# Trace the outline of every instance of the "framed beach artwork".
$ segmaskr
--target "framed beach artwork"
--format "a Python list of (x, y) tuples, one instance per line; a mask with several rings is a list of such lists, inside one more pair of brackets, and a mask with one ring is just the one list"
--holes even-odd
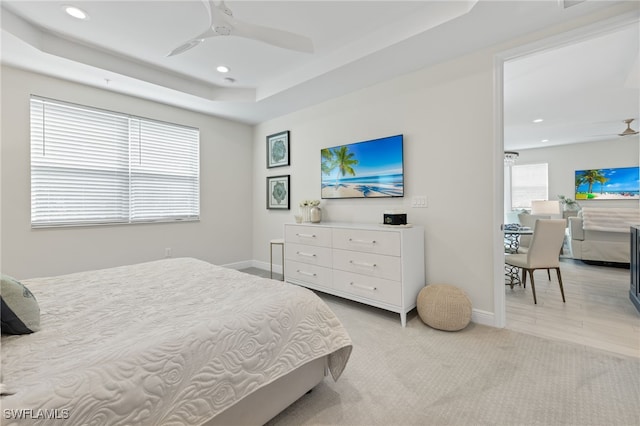
[(267, 168), (272, 168), (276, 167), (287, 166), (290, 164), (289, 159), (289, 131), (284, 131), (279, 133), (273, 134), (266, 137), (267, 147)]
[(282, 175), (280, 176), (275, 176), (267, 177), (267, 209), (275, 209), (290, 210), (290, 175)]
[(361, 198), (404, 197), (403, 144), (403, 135), (396, 135), (378, 139), (374, 139), (340, 146), (321, 149), (321, 197), (325, 199), (346, 198)]
[(580, 170), (575, 170), (575, 200), (636, 200), (640, 199), (640, 167), (630, 167)]

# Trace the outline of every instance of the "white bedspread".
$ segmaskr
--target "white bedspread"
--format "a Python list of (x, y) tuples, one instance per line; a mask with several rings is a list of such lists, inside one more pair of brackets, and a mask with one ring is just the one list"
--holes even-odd
[[(340, 377), (351, 352), (351, 340), (339, 321), (323, 301), (307, 289), (273, 280), (264, 279), (190, 258), (164, 260), (109, 269), (22, 281), (36, 296), (41, 309), (41, 331), (25, 336), (2, 336), (2, 379), (7, 390), (15, 394), (2, 397), (3, 424), (124, 425), (197, 425), (211, 418), (241, 398), (311, 360), (330, 354), (329, 367), (334, 379)], [(7, 410), (13, 409), (33, 410), (28, 416), (47, 415), (61, 417), (56, 421), (43, 419), (15, 422), (7, 419)]]
[(611, 232), (619, 232), (630, 233), (630, 226), (640, 224), (640, 209), (636, 208), (602, 208), (586, 207), (582, 209), (583, 225), (583, 229), (587, 230)]

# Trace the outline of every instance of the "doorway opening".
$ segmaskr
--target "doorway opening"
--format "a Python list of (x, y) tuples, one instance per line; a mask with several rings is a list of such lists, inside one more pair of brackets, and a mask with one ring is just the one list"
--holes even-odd
[[(592, 112), (589, 108), (589, 94), (579, 90), (579, 80), (592, 78), (590, 87), (597, 87), (589, 72), (602, 70), (582, 64), (579, 76), (573, 67), (580, 64), (579, 56), (569, 57), (585, 52), (605, 64), (605, 68), (615, 67), (618, 72), (625, 70), (631, 74), (638, 61), (638, 32), (639, 24), (637, 16), (627, 15), (604, 21), (528, 45), (521, 46), (497, 56), (495, 62), (496, 87), (495, 162), (497, 181), (495, 187), (497, 195), (502, 190), (502, 196), (494, 204), (496, 211), (494, 217), (497, 224), (509, 223), (506, 214), (512, 205), (509, 182), (511, 169), (503, 164), (503, 151), (514, 151), (519, 153), (516, 164), (530, 164), (549, 161), (548, 199), (557, 199), (559, 194), (572, 198), (575, 184), (573, 175), (576, 164), (568, 163), (561, 171), (559, 156), (567, 155), (570, 149), (579, 149), (583, 142), (594, 146), (607, 139), (603, 136), (611, 133), (608, 139), (616, 139), (615, 130), (602, 130), (607, 126), (638, 116), (638, 87), (631, 77), (620, 82), (630, 86), (634, 99), (633, 104), (616, 103), (611, 106), (605, 92), (601, 91)], [(563, 321), (559, 318), (543, 317), (544, 308), (537, 305), (528, 317), (518, 318), (515, 312), (525, 310), (532, 304), (531, 294), (521, 292), (523, 306), (511, 309), (514, 298), (505, 285), (503, 270), (504, 243), (501, 231), (495, 241), (495, 321), (497, 326), (515, 329), (518, 322), (526, 324), (519, 331), (536, 333), (535, 327), (526, 330), (527, 323), (539, 323), (541, 330), (548, 329), (549, 336), (571, 341), (570, 334), (555, 333), (561, 324), (566, 329), (566, 322), (585, 323), (579, 316)], [(602, 280), (615, 283), (621, 288), (628, 284), (628, 271), (605, 268), (567, 259), (561, 266), (588, 290), (590, 280)], [(611, 53), (611, 39), (622, 40), (630, 35), (636, 42), (630, 49), (618, 53), (614, 59), (603, 59), (593, 50), (605, 43)], [(585, 134), (565, 136), (566, 140), (559, 140), (561, 133), (553, 139), (544, 135), (545, 128), (561, 129), (564, 124), (577, 120), (576, 116), (582, 117)], [(564, 315), (572, 315), (571, 296), (563, 306), (558, 293), (558, 301), (549, 300), (547, 308), (556, 308)], [(579, 341), (598, 340), (589, 329), (580, 336)], [(535, 129), (530, 136), (519, 135), (518, 129), (523, 130)], [(555, 98), (543, 99), (546, 88), (550, 90)], [(562, 102), (578, 100), (576, 107), (569, 107)], [(517, 99), (525, 99), (527, 105), (517, 105)], [(549, 289), (558, 287), (558, 283), (554, 281), (549, 284)], [(639, 149), (636, 135), (635, 140), (635, 153)], [(607, 155), (616, 156), (615, 150), (611, 150)], [(628, 287), (625, 293), (622, 289), (623, 298), (628, 296)], [(541, 275), (540, 283), (547, 280)], [(607, 328), (605, 324), (594, 327)], [(563, 64), (568, 59), (571, 65)], [(549, 160), (544, 155), (554, 157)]]

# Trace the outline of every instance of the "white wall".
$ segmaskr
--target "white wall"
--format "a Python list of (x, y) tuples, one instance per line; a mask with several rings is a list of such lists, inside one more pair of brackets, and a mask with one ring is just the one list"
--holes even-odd
[[(548, 163), (549, 199), (557, 199), (557, 195), (564, 195), (570, 198), (575, 199), (575, 170), (639, 166), (639, 136), (628, 136), (626, 137), (619, 137), (606, 141), (573, 144), (544, 148), (524, 150), (519, 151), (518, 165), (542, 163)], [(583, 207), (635, 207), (639, 205), (639, 200), (578, 200), (579, 204)]]
[[(251, 126), (205, 115), (7, 67), (2, 67), (1, 194), (1, 258), (2, 272), (23, 279), (133, 263), (163, 258), (167, 247), (171, 247), (173, 257), (190, 256), (221, 264), (247, 261), (251, 260), (252, 204), (251, 190), (253, 182), (251, 163), (253, 130)], [(201, 217), (200, 222), (46, 229), (33, 230), (30, 226), (30, 163), (29, 94), (37, 95), (200, 128), (201, 144)]]
[[(320, 198), (320, 148), (402, 133), (404, 138), (405, 197), (400, 199), (350, 199), (322, 201), (323, 219), (333, 221), (381, 223), (383, 211), (392, 208), (403, 208), (407, 210), (409, 222), (425, 226), (426, 273), (427, 283), (447, 283), (459, 286), (471, 294), (475, 307), (489, 311), (493, 309), (492, 230), (487, 224), (492, 221), (493, 173), (492, 57), (485, 53), (465, 57), (390, 81), (257, 126), (254, 157), (255, 177), (254, 197), (257, 201), (254, 217), (254, 255), (256, 259), (268, 259), (268, 239), (282, 236), (282, 224), (291, 221), (301, 199)], [(265, 177), (278, 174), (290, 174), (293, 210), (289, 212), (265, 210)], [(264, 136), (282, 130), (291, 130), (291, 166), (275, 169), (265, 169), (266, 146)], [(429, 208), (410, 208), (411, 197), (417, 195), (426, 195)]]

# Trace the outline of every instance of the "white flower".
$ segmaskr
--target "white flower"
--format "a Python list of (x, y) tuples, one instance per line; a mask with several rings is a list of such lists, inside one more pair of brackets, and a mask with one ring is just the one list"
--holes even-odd
[(317, 206), (320, 204), (320, 200), (302, 200), (298, 203), (300, 207)]

